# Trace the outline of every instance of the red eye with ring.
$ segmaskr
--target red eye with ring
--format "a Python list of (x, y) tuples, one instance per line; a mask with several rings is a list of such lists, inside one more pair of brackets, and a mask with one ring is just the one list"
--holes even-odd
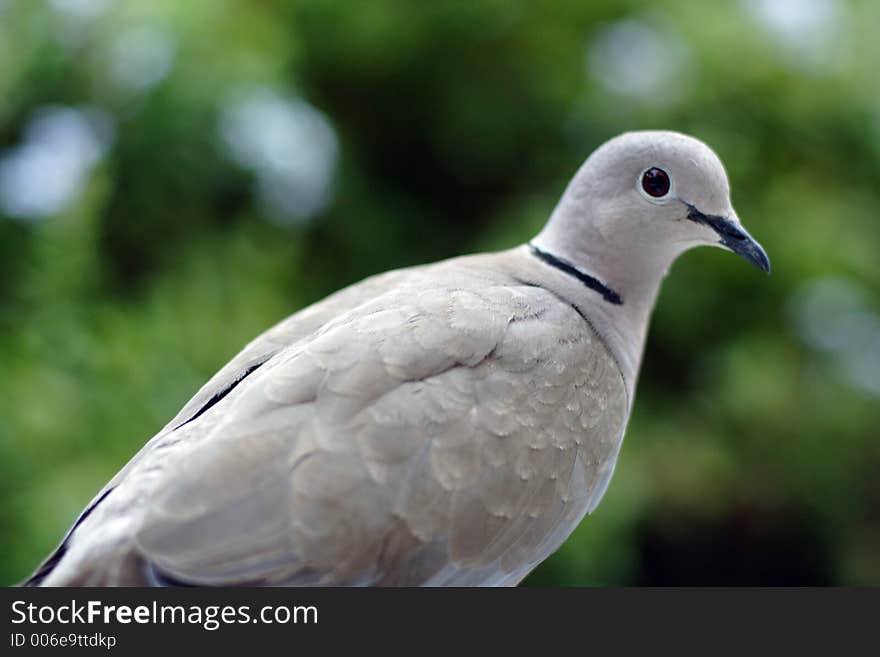
[(668, 194), (671, 185), (669, 175), (663, 170), (657, 167), (653, 167), (644, 172), (642, 179), (642, 186), (645, 192), (652, 197), (659, 198)]

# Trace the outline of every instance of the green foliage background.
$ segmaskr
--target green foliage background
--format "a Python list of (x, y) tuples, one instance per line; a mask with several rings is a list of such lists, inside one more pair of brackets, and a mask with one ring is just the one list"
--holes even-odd
[[(669, 128), (694, 134), (713, 146), (728, 166), (737, 212), (772, 257), (774, 272), (769, 278), (730, 255), (710, 248), (688, 254), (670, 271), (654, 317), (634, 413), (614, 481), (599, 510), (527, 582), (533, 584), (880, 584), (880, 374), (870, 364), (880, 362), (880, 117), (880, 3), (832, 1), (843, 26), (816, 46), (793, 43), (755, 21), (756, 2), (501, 2), (164, 0), (0, 0), (0, 156), (24, 141), (29, 121), (42, 106), (97, 107), (111, 117), (115, 137), (68, 205), (38, 222), (0, 214), (0, 583), (19, 582), (47, 554), (92, 495), (247, 341), (279, 319), (343, 286), (375, 272), (473, 251), (508, 248), (536, 234), (577, 165), (601, 142), (626, 129)], [(326, 115), (339, 140), (330, 204), (308, 221), (284, 226), (257, 197), (253, 173), (230, 158), (217, 137), (222, 108), (231, 94), (260, 85), (306, 101)], [(675, 40), (679, 71), (652, 94), (616, 90), (596, 74), (596, 42), (622, 21), (632, 21)], [(132, 91), (108, 77), (119, 35), (140, 24), (159, 28), (174, 41), (173, 60), (165, 76), (150, 88)], [(840, 337), (833, 346), (816, 347), (815, 331)], [(102, 10), (74, 18), (77, 5)]]

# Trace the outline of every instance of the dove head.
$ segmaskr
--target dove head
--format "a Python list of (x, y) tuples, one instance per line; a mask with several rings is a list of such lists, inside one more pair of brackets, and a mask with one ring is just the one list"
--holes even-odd
[(722, 246), (769, 273), (770, 264), (766, 253), (744, 228), (731, 204), (728, 178), (719, 157), (703, 142), (680, 133), (664, 131), (641, 131), (625, 133), (603, 144), (588, 158), (570, 183), (546, 227), (533, 242), (534, 247), (553, 254), (577, 267), (624, 287), (638, 282), (639, 278), (662, 277), (675, 258), (687, 249), (701, 245)]

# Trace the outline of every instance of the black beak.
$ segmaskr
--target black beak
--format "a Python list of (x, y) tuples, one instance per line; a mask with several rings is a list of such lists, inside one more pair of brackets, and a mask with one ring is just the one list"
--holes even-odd
[(771, 265), (767, 254), (757, 241), (739, 224), (721, 216), (704, 214), (692, 205), (687, 204), (689, 211), (687, 217), (690, 220), (707, 226), (716, 232), (720, 238), (720, 243), (752, 264), (770, 274)]

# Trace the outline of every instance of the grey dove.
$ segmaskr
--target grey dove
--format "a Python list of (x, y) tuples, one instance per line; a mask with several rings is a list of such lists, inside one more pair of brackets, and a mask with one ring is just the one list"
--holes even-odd
[(370, 277), (290, 316), (254, 340), (214, 376), (177, 415), (129, 461), (84, 510), (57, 548), (26, 585), (516, 585), (560, 546), (600, 501), (612, 476), (632, 406), (650, 315), (663, 277), (678, 255), (697, 245), (723, 246), (769, 273), (768, 256), (743, 227), (730, 202), (728, 177), (718, 157), (702, 142), (675, 132), (624, 133), (599, 147), (578, 170), (540, 234), (528, 244), (502, 252), (467, 256)]

